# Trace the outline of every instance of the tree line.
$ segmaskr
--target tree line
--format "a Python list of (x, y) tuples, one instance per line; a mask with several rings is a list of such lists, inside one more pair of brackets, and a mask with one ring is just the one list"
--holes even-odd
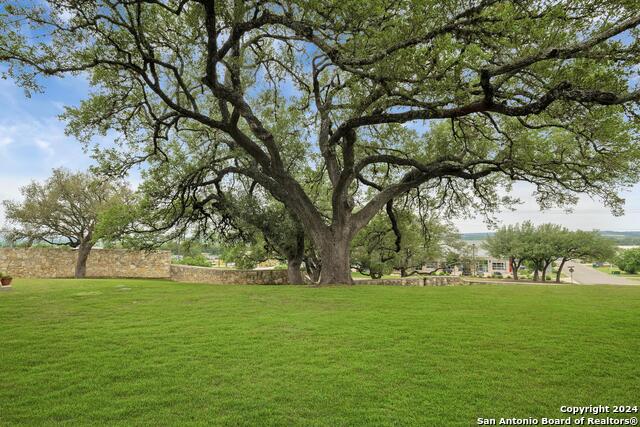
[[(303, 270), (311, 281), (318, 281), (322, 265), (315, 248), (301, 226), (282, 204), (255, 188), (241, 196), (222, 198), (217, 203), (217, 216), (201, 216), (194, 213), (186, 220), (176, 221), (165, 229), (149, 227), (167, 207), (155, 206), (154, 190), (164, 182), (170, 182), (170, 175), (146, 181), (134, 192), (122, 181), (111, 182), (92, 172), (74, 172), (57, 168), (45, 182), (33, 182), (21, 189), (22, 201), (3, 201), (6, 223), (0, 234), (9, 244), (29, 247), (41, 245), (70, 247), (78, 250), (75, 276), (85, 277), (87, 259), (92, 248), (99, 242), (105, 247), (117, 246), (140, 249), (169, 249), (203, 265), (209, 264), (200, 254), (204, 251), (214, 251), (228, 262), (234, 262), (238, 268), (253, 268), (261, 262), (276, 259), (287, 265), (290, 283), (304, 283)], [(452, 224), (410, 199), (404, 199), (401, 204), (391, 204), (358, 234), (351, 245), (351, 267), (376, 279), (395, 270), (405, 277), (421, 272), (424, 263), (446, 257), (449, 250), (462, 245)]]
[[(166, 216), (164, 210), (176, 208), (155, 206), (154, 190), (164, 182), (171, 183), (171, 175), (146, 181), (134, 192), (122, 181), (106, 181), (92, 172), (72, 172), (57, 168), (44, 183), (34, 182), (22, 188), (23, 202), (4, 201), (6, 225), (1, 234), (7, 241), (28, 246), (41, 243), (79, 249), (75, 277), (85, 277), (88, 254), (96, 243), (142, 249), (164, 248), (191, 255), (200, 254), (205, 247), (212, 248), (228, 262), (234, 262), (241, 268), (254, 268), (258, 263), (271, 259), (279, 260), (287, 266), (290, 283), (304, 283), (303, 271), (312, 282), (319, 279), (322, 263), (312, 242), (306, 238), (305, 230), (283, 205), (256, 188), (248, 190), (243, 197), (230, 197), (218, 200), (218, 216), (202, 216), (200, 212), (192, 212), (190, 216), (182, 215), (165, 229), (149, 229), (148, 224), (154, 222), (157, 215)], [(396, 271), (403, 277), (419, 274), (428, 274), (472, 262), (466, 246), (450, 221), (411, 198), (404, 198), (390, 204), (356, 235), (350, 246), (350, 267), (375, 279)], [(533, 225), (530, 221), (500, 228), (483, 243), (491, 257), (508, 259), (515, 280), (521, 267), (525, 266), (532, 270), (534, 280), (547, 280), (547, 274), (554, 263), (558, 263), (555, 280), (559, 282), (566, 263), (572, 260), (614, 260), (622, 270), (633, 273), (640, 269), (640, 249), (622, 251), (616, 256), (616, 242), (595, 231), (572, 231), (555, 224)], [(427, 273), (423, 267), (429, 262), (436, 262), (438, 266)]]
[(571, 231), (564, 227), (549, 223), (535, 226), (529, 221), (521, 224), (505, 226), (498, 229), (495, 234), (487, 238), (485, 247), (491, 256), (508, 259), (514, 279), (518, 280), (518, 271), (523, 266), (530, 267), (533, 272), (533, 281), (546, 280), (548, 272), (554, 263), (558, 263), (555, 280), (559, 284), (563, 269), (568, 261), (579, 259), (604, 261), (613, 259), (616, 253), (615, 241), (602, 236), (598, 231)]

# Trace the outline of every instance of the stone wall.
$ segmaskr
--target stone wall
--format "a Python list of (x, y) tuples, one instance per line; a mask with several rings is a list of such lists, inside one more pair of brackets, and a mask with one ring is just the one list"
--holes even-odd
[(204, 267), (199, 267), (173, 264), (171, 267), (171, 279), (180, 282), (197, 283), (220, 284), (254, 284), (258, 285), (275, 284), (288, 284), (287, 270), (229, 270)]
[[(169, 251), (133, 251), (117, 249), (92, 249), (87, 262), (87, 277), (155, 278), (170, 278), (171, 255)], [(0, 248), (0, 271), (5, 271), (16, 277), (63, 278), (74, 276), (77, 254), (76, 250), (57, 248)]]
[[(95, 249), (90, 252), (87, 264), (87, 277), (154, 278), (169, 278), (177, 282), (220, 284), (254, 284), (258, 285), (275, 284), (288, 284), (287, 270), (231, 270), (171, 264), (171, 255), (169, 251), (133, 251), (117, 249)], [(69, 249), (55, 248), (0, 248), (0, 271), (5, 271), (16, 277), (59, 278), (73, 277), (76, 263), (77, 251)], [(460, 277), (448, 276), (429, 276), (392, 279), (360, 279), (353, 281), (357, 285), (424, 286), (444, 286), (464, 283)]]
[(463, 284), (461, 277), (451, 276), (434, 276), (432, 277), (412, 277), (393, 279), (360, 279), (354, 280), (354, 284), (359, 285), (376, 285), (399, 286), (442, 286)]

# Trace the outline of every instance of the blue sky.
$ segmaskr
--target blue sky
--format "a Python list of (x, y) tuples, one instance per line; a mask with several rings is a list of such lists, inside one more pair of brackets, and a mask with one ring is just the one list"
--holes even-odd
[[(83, 78), (47, 79), (45, 93), (26, 98), (24, 92), (10, 80), (0, 80), (0, 199), (19, 199), (19, 188), (33, 180), (44, 180), (55, 167), (64, 167), (75, 170), (87, 168), (91, 163), (89, 155), (84, 152), (81, 144), (64, 134), (64, 124), (57, 119), (64, 105), (77, 105), (89, 89)], [(552, 222), (564, 225), (572, 229), (640, 230), (640, 185), (636, 185), (632, 190), (624, 195), (627, 200), (626, 216), (614, 217), (599, 202), (584, 198), (570, 215), (559, 209), (541, 212), (535, 203), (531, 201), (531, 187), (518, 183), (514, 188), (514, 194), (526, 202), (515, 211), (502, 213), (497, 218), (504, 223), (513, 223), (531, 219), (534, 223)], [(480, 232), (488, 230), (480, 217), (472, 220), (455, 221), (461, 232)], [(101, 144), (109, 144), (109, 138), (94, 141)], [(0, 222), (4, 221), (0, 206)]]

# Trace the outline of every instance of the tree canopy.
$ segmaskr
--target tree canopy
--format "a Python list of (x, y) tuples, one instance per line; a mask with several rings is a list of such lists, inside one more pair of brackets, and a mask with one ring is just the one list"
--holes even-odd
[[(411, 191), (452, 214), (490, 213), (512, 200), (502, 194), (514, 180), (534, 184), (536, 198), (542, 207), (571, 204), (581, 192), (597, 197), (619, 214), (623, 201), (617, 191), (638, 181), (640, 152), (638, 144), (640, 90), (638, 84), (640, 7), (636, 0), (482, 1), (370, 0), (365, 8), (359, 0), (218, 1), (210, 0), (45, 0), (38, 4), (7, 0), (0, 18), (0, 60), (8, 63), (8, 74), (28, 90), (38, 90), (39, 75), (84, 74), (93, 88), (81, 105), (66, 109), (69, 132), (85, 140), (111, 129), (121, 135), (119, 148), (102, 151), (102, 160), (112, 171), (123, 171), (140, 161), (172, 164), (171, 147), (186, 144), (203, 154), (197, 167), (173, 186), (166, 199), (180, 199), (196, 210), (212, 199), (195, 195), (233, 185), (235, 176), (244, 176), (269, 192), (302, 223), (322, 260), (322, 283), (350, 283), (349, 242), (390, 201)], [(314, 183), (322, 182), (330, 196), (320, 201), (313, 197)]]
[[(396, 208), (393, 204), (387, 207), (386, 211), (375, 216), (372, 221), (357, 234), (352, 243), (352, 265), (361, 273), (375, 278), (379, 278), (396, 270), (403, 277), (421, 273), (425, 264), (433, 262), (440, 262), (444, 265), (448, 254), (455, 247), (460, 245), (459, 236), (453, 225), (431, 212), (429, 216), (416, 215), (410, 205), (400, 204)], [(433, 273), (441, 269), (437, 268), (429, 272)]]
[(628, 273), (633, 274), (637, 273), (640, 269), (640, 248), (633, 248), (624, 250), (615, 258), (615, 262), (618, 267), (622, 270)]
[(527, 221), (523, 223), (501, 227), (493, 236), (489, 237), (485, 243), (485, 247), (492, 256), (509, 258), (514, 279), (518, 279), (518, 271), (523, 263), (527, 263), (534, 269), (534, 280), (538, 280), (540, 275), (545, 282), (549, 267), (558, 261), (558, 267), (556, 271), (556, 282), (560, 282), (563, 269), (566, 263), (571, 260), (580, 259), (586, 261), (591, 260), (606, 261), (613, 258), (616, 251), (614, 241), (601, 235), (597, 230), (589, 232), (580, 230), (572, 231), (558, 225), (549, 223), (536, 226)]
[[(20, 189), (24, 200), (18, 202), (7, 200), (3, 201), (7, 226), (3, 233), (8, 240), (16, 242), (23, 241), (30, 245), (34, 243), (43, 242), (53, 245), (63, 245), (78, 249), (78, 259), (75, 273), (76, 277), (84, 277), (86, 270), (86, 262), (90, 251), (99, 238), (114, 238), (115, 234), (107, 234), (107, 227), (100, 232), (95, 231), (102, 215), (112, 209), (118, 208), (126, 204), (131, 193), (127, 186), (120, 182), (106, 181), (88, 173), (70, 171), (63, 169), (55, 169), (50, 177), (43, 183), (33, 182)], [(111, 233), (116, 231), (112, 228)]]

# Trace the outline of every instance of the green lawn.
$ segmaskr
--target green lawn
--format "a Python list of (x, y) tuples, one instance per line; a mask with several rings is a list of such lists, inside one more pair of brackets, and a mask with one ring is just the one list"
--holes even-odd
[(608, 274), (612, 274), (612, 272), (617, 271), (619, 272), (618, 276), (636, 280), (640, 280), (640, 274), (636, 273), (637, 274), (630, 274), (620, 270), (618, 267), (614, 266), (603, 266), (601, 267), (595, 267), (596, 269), (600, 271)]
[(79, 425), (366, 425), (469, 426), (479, 417), (561, 417), (560, 405), (640, 405), (640, 287), (487, 285), (427, 288), (368, 286), (311, 288), (286, 286), (215, 286), (139, 280), (14, 280), (14, 291), (0, 292), (0, 425)]

